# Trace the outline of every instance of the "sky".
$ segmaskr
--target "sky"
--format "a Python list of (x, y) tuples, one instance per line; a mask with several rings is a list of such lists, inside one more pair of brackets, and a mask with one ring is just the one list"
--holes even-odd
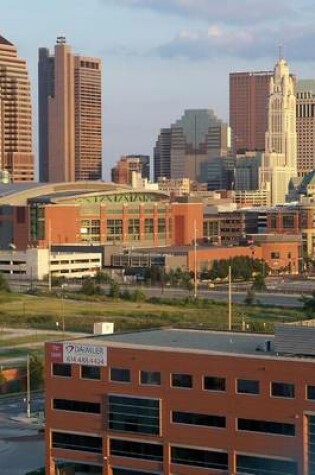
[(37, 49), (44, 46), (53, 48), (57, 35), (65, 35), (74, 53), (101, 57), (103, 64), (103, 102), (104, 178), (109, 179), (110, 169), (121, 155), (138, 153), (152, 155), (155, 142), (161, 128), (168, 127), (183, 115), (185, 108), (211, 108), (223, 120), (228, 121), (228, 72), (272, 69), (278, 57), (280, 45), (293, 73), (299, 78), (315, 78), (315, 1), (300, 0), (28, 0), (1, 0), (1, 34), (16, 45), (19, 55), (27, 60), (32, 82), (34, 117), (34, 148), (37, 153)]

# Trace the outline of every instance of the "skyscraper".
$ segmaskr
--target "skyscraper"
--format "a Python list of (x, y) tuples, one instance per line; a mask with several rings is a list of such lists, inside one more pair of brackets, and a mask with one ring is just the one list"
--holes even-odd
[[(167, 129), (162, 129), (159, 135), (154, 152), (154, 178), (156, 182), (159, 177), (174, 178), (189, 178), (193, 180), (201, 181), (205, 182), (211, 179), (210, 175), (215, 161), (227, 156), (230, 150), (230, 128), (223, 121), (219, 119), (211, 109), (191, 109), (184, 112), (183, 116)], [(217, 169), (217, 162), (215, 166)]]
[(34, 181), (34, 157), (32, 149), (32, 119), (31, 88), (26, 63), (23, 59), (18, 58), (16, 47), (4, 37), (0, 36), (0, 170), (5, 173), (9, 174), (9, 181), (16, 182)]
[(315, 80), (299, 80), (297, 83), (297, 91), (296, 95), (297, 105), (297, 115), (296, 119), (297, 125), (297, 170), (298, 176), (302, 177), (315, 169)]
[(58, 37), (54, 56), (51, 56), (47, 48), (39, 48), (39, 67), (38, 71), (39, 87), (39, 161), (40, 181), (56, 182), (101, 179), (102, 171), (102, 122), (101, 73), (101, 60), (96, 58), (77, 56), (73, 54), (64, 37)]
[(297, 147), (296, 114), (295, 78), (289, 72), (289, 68), (287, 63), (284, 59), (280, 58), (275, 66), (273, 76), (270, 82), (270, 91), (268, 109), (268, 129), (266, 133), (266, 137), (265, 152), (261, 169), (260, 183), (262, 188), (269, 189), (271, 196), (271, 205), (285, 203), (290, 179), (297, 176)]
[(263, 151), (265, 147), (265, 134), (267, 130), (268, 118), (268, 103), (270, 78), (272, 77), (272, 72), (268, 71), (262, 71), (258, 72), (240, 72), (230, 73), (229, 81), (230, 83), (230, 125), (232, 130), (233, 144), (233, 149), (235, 153), (242, 153), (246, 151)]

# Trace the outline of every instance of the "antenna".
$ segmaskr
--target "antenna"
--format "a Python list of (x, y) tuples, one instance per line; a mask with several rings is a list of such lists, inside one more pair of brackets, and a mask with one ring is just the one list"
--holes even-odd
[(281, 44), (280, 43), (278, 47), (279, 55), (279, 61), (283, 59), (283, 45)]

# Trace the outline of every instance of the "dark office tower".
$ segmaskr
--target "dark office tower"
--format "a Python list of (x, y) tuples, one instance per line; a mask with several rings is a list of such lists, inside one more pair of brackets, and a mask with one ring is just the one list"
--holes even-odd
[(296, 101), (297, 108), (296, 113), (297, 139), (297, 171), (299, 177), (303, 177), (315, 169), (315, 80), (300, 80), (297, 82)]
[(0, 169), (1, 175), (6, 176), (7, 181), (11, 181), (15, 183), (19, 182), (34, 181), (34, 157), (32, 149), (32, 117), (31, 90), (29, 78), (25, 60), (18, 58), (16, 47), (4, 37), (0, 36)]
[(212, 181), (214, 168), (220, 168), (223, 163), (222, 157), (228, 157), (230, 150), (230, 128), (217, 117), (212, 109), (191, 109), (184, 112), (183, 116), (168, 128), (162, 129), (157, 140), (154, 152), (154, 177), (156, 182), (160, 177), (179, 179), (184, 178), (188, 178), (194, 181), (205, 182)]
[(265, 148), (265, 134), (267, 130), (268, 118), (268, 104), (270, 80), (273, 73), (270, 71), (263, 71), (259, 72), (242, 72), (230, 73), (230, 103), (229, 107), (230, 111), (230, 125), (232, 130), (233, 144), (233, 149), (235, 153), (242, 153), (246, 151), (263, 151)]
[(171, 129), (163, 128), (161, 130), (154, 149), (154, 181), (157, 182), (159, 177), (163, 177), (170, 178), (171, 176), (170, 166), (171, 154)]
[(96, 58), (77, 56), (73, 54), (64, 37), (58, 37), (53, 57), (48, 50), (43, 48), (39, 49), (39, 151), (40, 177), (42, 181), (56, 182), (101, 179), (102, 171), (102, 139), (101, 60)]
[(49, 132), (48, 123), (49, 97), (53, 97), (54, 93), (54, 57), (50, 56), (49, 49), (45, 48), (39, 48), (38, 80), (38, 120), (39, 142), (39, 182), (49, 182), (49, 163), (48, 159), (49, 155), (49, 142), (48, 138)]

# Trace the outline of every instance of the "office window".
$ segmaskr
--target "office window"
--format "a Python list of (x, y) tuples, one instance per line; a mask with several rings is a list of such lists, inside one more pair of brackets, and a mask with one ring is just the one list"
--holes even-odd
[(244, 419), (240, 418), (238, 421), (238, 430), (243, 431), (261, 432), (264, 433), (275, 434), (289, 436), (295, 436), (295, 426), (294, 424), (269, 421), (258, 420), (250, 419)]
[(315, 400), (315, 386), (308, 385), (307, 388), (307, 399), (311, 400)]
[(205, 468), (209, 469), (226, 470), (228, 469), (228, 455), (226, 452), (187, 448), (189, 447), (180, 447), (173, 446), (171, 449), (171, 463), (187, 465)]
[(130, 371), (129, 369), (121, 368), (111, 368), (111, 380), (117, 382), (130, 382)]
[(271, 252), (271, 259), (279, 259), (280, 257), (280, 253), (278, 252)]
[(296, 397), (295, 396), (295, 389), (294, 384), (290, 383), (276, 382), (272, 382), (271, 385), (271, 395), (275, 397), (292, 398)]
[(138, 459), (151, 460), (161, 462), (163, 461), (163, 446), (159, 444), (155, 444), (135, 441), (118, 439), (110, 439), (110, 454), (113, 455)]
[(154, 472), (150, 472), (139, 470), (134, 470), (122, 468), (119, 468), (113, 467), (113, 475), (158, 475), (158, 474)]
[(260, 390), (259, 385), (259, 381), (255, 380), (251, 380), (239, 379), (237, 381), (237, 392), (243, 394), (259, 394)]
[(101, 378), (101, 368), (96, 366), (81, 366), (81, 378), (86, 379), (93, 379), (100, 380)]
[(298, 475), (298, 467), (297, 462), (293, 461), (279, 459), (266, 457), (262, 456), (254, 456), (244, 455), (238, 454), (236, 459), (237, 467), (237, 474), (240, 475), (246, 474), (257, 475)]
[(63, 399), (53, 399), (53, 409), (65, 411), (78, 412), (89, 413), (100, 414), (101, 410), (100, 409), (100, 404), (98, 403), (94, 403), (90, 402), (73, 400)]
[(52, 368), (52, 373), (54, 376), (71, 377), (71, 365), (69, 364), (57, 363), (53, 363)]
[(191, 425), (202, 426), (213, 427), (226, 428), (226, 418), (223, 416), (204, 414), (187, 412), (177, 411), (172, 411), (172, 422), (175, 423), (186, 424)]
[(141, 398), (125, 396), (109, 395), (108, 398), (108, 425), (110, 430), (158, 435), (160, 432), (160, 405), (158, 399)]
[(52, 447), (55, 448), (63, 449), (96, 453), (102, 453), (102, 438), (100, 437), (83, 435), (79, 434), (72, 433), (68, 433), (53, 431), (52, 434)]
[(205, 376), (204, 379), (204, 388), (205, 390), (214, 391), (225, 391), (226, 389), (226, 382), (225, 378), (212, 376)]
[(193, 386), (193, 380), (192, 375), (188, 374), (185, 374), (175, 373), (173, 374), (172, 375), (172, 385), (173, 387), (188, 388), (192, 388)]
[(150, 371), (141, 371), (140, 376), (140, 380), (141, 384), (146, 385), (160, 385), (161, 383), (161, 376), (160, 372)]

